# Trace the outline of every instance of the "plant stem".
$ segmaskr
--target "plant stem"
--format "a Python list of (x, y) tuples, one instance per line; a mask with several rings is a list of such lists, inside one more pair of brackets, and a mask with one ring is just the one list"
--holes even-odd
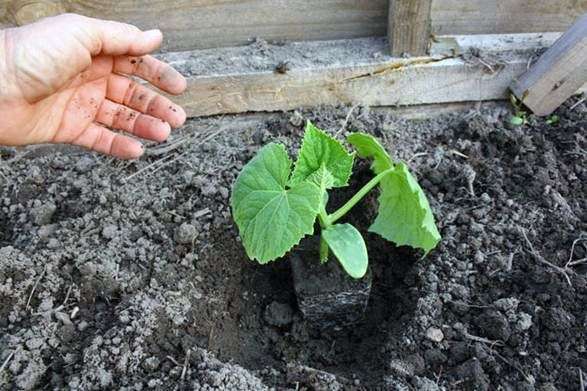
[(325, 209), (323, 208), (322, 208), (318, 215), (318, 220), (321, 228), (324, 229), (328, 228), (331, 225), (328, 220), (328, 215)]
[(394, 171), (393, 167), (382, 172), (376, 176), (372, 179), (366, 184), (348, 201), (341, 207), (333, 213), (328, 216), (326, 223), (329, 225), (333, 224), (345, 215), (370, 191), (388, 174)]
[(324, 263), (328, 261), (329, 249), (328, 245), (322, 236), (320, 238), (320, 248), (319, 252), (320, 262)]

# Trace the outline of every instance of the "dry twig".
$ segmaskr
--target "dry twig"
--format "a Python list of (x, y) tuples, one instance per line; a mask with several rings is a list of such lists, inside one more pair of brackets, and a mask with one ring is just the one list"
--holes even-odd
[(185, 357), (184, 362), (183, 368), (180, 379), (183, 384), (186, 375), (189, 364), (189, 360), (191, 353), (191, 349), (188, 349)]
[(566, 265), (565, 264), (565, 269), (571, 266), (573, 266), (584, 262), (587, 258), (580, 259), (575, 261), (573, 261), (573, 257), (576, 245), (580, 242), (583, 241), (587, 240), (586, 236), (582, 235), (581, 236), (573, 241), (568, 261)]
[(351, 108), (349, 110), (343, 123), (339, 130), (337, 131), (336, 136), (337, 136), (345, 130), (346, 126), (347, 126), (353, 112), (359, 105), (358, 103), (351, 106)]
[(535, 249), (533, 245), (530, 241), (526, 233), (525, 229), (519, 228), (530, 250), (530, 252), (534, 257), (538, 261), (543, 264), (549, 266), (555, 270), (563, 275), (566, 279), (570, 287), (572, 287), (572, 283), (570, 278), (566, 269), (556, 265), (548, 261), (539, 253)]
[(464, 336), (468, 339), (478, 342), (484, 343), (490, 345), (491, 347), (496, 346), (504, 346), (504, 342), (497, 340), (491, 340), (481, 337), (469, 334), (470, 333), (465, 333)]
[(586, 100), (586, 97), (581, 98), (578, 102), (577, 102), (571, 106), (569, 110), (573, 110), (582, 103)]
[(7, 367), (9, 362), (12, 358), (16, 352), (17, 351), (12, 351), (8, 356), (0, 367), (0, 373)]
[(35, 291), (41, 279), (42, 279), (46, 272), (46, 267), (45, 265), (41, 274), (36, 281), (29, 295), (25, 308), (25, 310), (28, 310), (30, 306), (30, 303), (34, 294)]

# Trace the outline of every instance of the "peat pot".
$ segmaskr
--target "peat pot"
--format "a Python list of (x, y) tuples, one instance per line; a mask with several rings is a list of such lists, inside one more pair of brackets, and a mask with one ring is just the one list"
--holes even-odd
[(355, 323), (362, 319), (367, 305), (371, 289), (372, 277), (370, 268), (362, 279), (355, 279), (351, 277), (344, 271), (332, 253), (328, 262), (323, 264), (319, 262), (317, 240), (311, 240), (312, 244), (316, 243), (316, 246), (306, 246), (308, 242), (292, 253), (289, 258), (291, 265), (295, 292), (299, 309), (305, 318), (319, 328), (341, 327)]

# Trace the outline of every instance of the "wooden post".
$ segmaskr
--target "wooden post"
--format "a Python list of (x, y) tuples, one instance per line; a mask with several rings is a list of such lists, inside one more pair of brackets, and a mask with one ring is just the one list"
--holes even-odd
[(397, 56), (401, 56), (407, 54), (415, 56), (422, 56), (427, 54), (429, 41), (431, 30), (431, 22), (430, 15), (432, 0), (390, 0), (388, 32), (389, 42), (392, 55)]
[(511, 88), (516, 97), (537, 115), (542, 116), (550, 114), (587, 82), (587, 12), (545, 52), (532, 67), (517, 80), (515, 80)]

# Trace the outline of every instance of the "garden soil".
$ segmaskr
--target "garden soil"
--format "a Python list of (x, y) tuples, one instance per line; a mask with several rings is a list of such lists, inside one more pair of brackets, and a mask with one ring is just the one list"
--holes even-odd
[[(558, 111), (559, 121), (530, 117), (527, 125), (511, 129), (506, 126), (508, 111), (501, 105), (481, 105), (465, 112), (414, 120), (396, 117), (393, 110), (326, 108), (275, 114), (228, 116), (190, 120), (168, 143), (148, 148), (145, 158), (126, 163), (69, 147), (44, 146), (22, 150), (3, 148), (0, 169), (0, 389), (235, 390), (579, 390), (587, 381), (587, 217), (586, 212), (587, 161), (586, 104), (573, 100)], [(303, 319), (297, 307), (288, 259), (260, 266), (247, 259), (231, 218), (229, 204), (231, 186), (238, 172), (257, 150), (270, 141), (284, 142), (292, 153), (298, 149), (306, 119), (341, 139), (356, 129), (377, 135), (397, 159), (406, 160), (428, 195), (443, 238), (437, 249), (426, 255), (389, 243), (366, 231), (376, 211), (376, 192), (369, 196), (347, 217), (366, 235), (373, 279), (371, 294), (363, 321), (349, 327), (314, 328)], [(346, 199), (370, 177), (367, 163), (359, 162), (349, 188), (336, 191), (330, 209)]]

